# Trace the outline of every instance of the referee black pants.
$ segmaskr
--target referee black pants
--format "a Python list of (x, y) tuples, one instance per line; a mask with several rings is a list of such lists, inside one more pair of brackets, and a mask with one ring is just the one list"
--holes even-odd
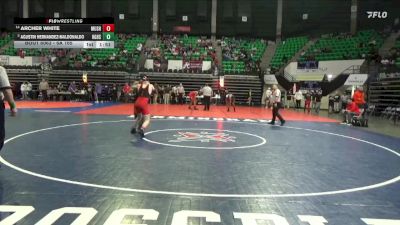
[(179, 93), (178, 96), (178, 104), (184, 104), (183, 93)]
[(285, 121), (283, 117), (280, 115), (279, 111), (280, 107), (280, 103), (276, 104), (273, 104), (273, 108), (272, 113), (273, 114), (271, 123), (275, 123), (276, 117), (278, 117), (281, 122), (284, 122)]
[(204, 100), (203, 98), (204, 102), (204, 109), (205, 111), (209, 111), (210, 109), (210, 103), (211, 97), (209, 96), (204, 96)]

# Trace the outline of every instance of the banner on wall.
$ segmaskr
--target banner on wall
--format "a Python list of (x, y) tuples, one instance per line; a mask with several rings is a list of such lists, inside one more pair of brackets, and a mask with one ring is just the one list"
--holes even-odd
[(202, 69), (202, 61), (198, 60), (193, 60), (191, 61), (185, 61), (183, 67), (183, 69), (193, 69), (198, 70)]
[(346, 81), (344, 85), (355, 86), (360, 86), (364, 85), (364, 84), (368, 78), (368, 74), (350, 74)]
[(212, 65), (211, 61), (203, 61), (202, 64), (202, 71), (207, 71), (211, 70)]
[(284, 75), (289, 75), (293, 77), (297, 80), (305, 80), (309, 81), (312, 80), (317, 81), (321, 81), (325, 75), (332, 75), (332, 79), (339, 75), (343, 73), (347, 74), (352, 73), (348, 71), (353, 71), (358, 68), (364, 63), (365, 59), (357, 59), (353, 60), (343, 60), (321, 61), (318, 62), (318, 68), (313, 69), (307, 68), (303, 68), (299, 67), (297, 62), (292, 62), (284, 68)]
[(147, 69), (153, 69), (154, 67), (154, 60), (152, 59), (147, 59), (145, 62), (144, 68), (145, 67)]
[(4, 65), (8, 65), (25, 66), (32, 66), (33, 64), (33, 57), (26, 57), (22, 58), (18, 56), (11, 56), (3, 55), (1, 56), (0, 57), (0, 64)]
[(175, 26), (173, 29), (174, 32), (189, 33), (191, 32), (191, 27), (189, 26)]
[[(212, 65), (211, 61), (205, 61), (195, 60), (191, 61), (173, 60), (169, 60), (168, 63), (168, 69), (174, 70), (191, 69), (206, 71), (210, 70)], [(149, 69), (156, 69), (161, 67), (160, 61), (151, 59), (147, 59), (144, 64), (144, 68)]]
[(0, 65), (9, 65), (9, 57), (7, 56), (0, 56)]
[(181, 60), (168, 60), (168, 70), (181, 70), (183, 67), (183, 61)]
[(34, 65), (32, 63), (32, 57), (26, 57), (22, 58), (18, 56), (9, 56), (9, 65), (26, 66), (30, 66)]

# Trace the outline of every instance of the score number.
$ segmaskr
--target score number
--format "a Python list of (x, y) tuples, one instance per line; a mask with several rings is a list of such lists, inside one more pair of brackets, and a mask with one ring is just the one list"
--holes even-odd
[(114, 32), (114, 27), (115, 29), (114, 24), (103, 24), (102, 27), (102, 31), (105, 32)]
[(110, 41), (114, 40), (114, 24), (103, 24), (102, 27), (103, 28), (102, 39), (104, 41)]

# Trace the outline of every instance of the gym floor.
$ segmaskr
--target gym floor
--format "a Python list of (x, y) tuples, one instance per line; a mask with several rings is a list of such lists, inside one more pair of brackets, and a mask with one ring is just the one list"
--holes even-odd
[[(271, 110), (254, 107), (238, 107), (236, 112), (227, 112), (224, 106), (213, 106), (209, 112), (188, 110), (187, 106), (165, 105), (151, 105), (154, 116), (144, 139), (139, 139), (129, 133), (132, 122), (132, 104), (47, 103), (19, 102), (20, 111), (17, 118), (6, 117), (6, 143), (1, 153), (0, 185), (1, 215), (1, 224), (61, 224), (101, 224), (200, 225), (208, 224), (243, 225), (322, 225), (326, 224), (341, 225), (400, 225), (400, 126), (383, 119), (371, 119), (370, 128), (353, 127), (339, 124), (340, 115), (309, 115), (293, 110), (281, 111), (287, 122), (283, 127), (266, 124), (271, 117)], [(23, 209), (27, 212), (18, 218), (14, 216)]]

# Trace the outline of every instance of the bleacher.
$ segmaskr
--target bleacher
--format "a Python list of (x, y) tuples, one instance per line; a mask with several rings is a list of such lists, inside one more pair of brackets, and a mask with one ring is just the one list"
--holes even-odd
[[(50, 49), (23, 49), (25, 53), (24, 55), (27, 56), (42, 56), (47, 55), (51, 52)], [(19, 49), (14, 48), (14, 45), (11, 44), (5, 49), (0, 54), (12, 56), (17, 56), (18, 54)], [(0, 38), (0, 48), (2, 48), (9, 43), (14, 40), (14, 35), (15, 34), (11, 33), (5, 36)]]
[(124, 47), (128, 52), (132, 54), (132, 58), (136, 61), (138, 60), (140, 56), (140, 52), (138, 51), (137, 50), (138, 45), (141, 44), (142, 44), (143, 47), (146, 42), (147, 38), (142, 36), (138, 37), (134, 37), (127, 40), (126, 41), (124, 45)]
[(210, 53), (213, 49), (209, 49), (205, 46), (201, 46), (199, 42), (202, 38), (198, 36), (182, 36), (177, 38), (177, 44), (180, 45), (176, 47), (190, 48), (194, 50), (191, 55), (184, 56), (180, 54), (177, 54), (172, 51), (172, 48), (170, 48), (164, 43), (161, 44), (160, 48), (163, 55), (166, 60), (200, 60), (211, 61), (213, 60)]
[(342, 35), (331, 37), (323, 37), (316, 42), (313, 46), (311, 46), (304, 56), (300, 57), (299, 61), (314, 60), (320, 61), (335, 60), (360, 59), (369, 57), (367, 56), (374, 51), (377, 51), (382, 45), (384, 41), (380, 34), (373, 30), (368, 30), (364, 31), (359, 31), (356, 35), (352, 36), (346, 36)]
[(308, 42), (308, 38), (306, 37), (295, 37), (293, 38), (289, 38), (284, 41), (278, 45), (270, 64), (270, 67), (274, 69), (278, 69), (287, 63), (299, 50), (303, 48), (306, 43)]
[[(174, 86), (178, 85), (182, 83), (185, 89), (186, 94), (187, 94), (191, 91), (196, 90), (198, 90), (206, 84), (206, 83), (210, 85), (210, 86), (217, 82), (216, 78), (209, 74), (189, 74), (169, 73), (161, 73), (151, 72), (146, 74), (154, 85), (156, 83), (160, 86), (165, 86), (169, 85)], [(130, 80), (134, 80), (137, 78), (135, 77), (131, 77)]]
[(40, 79), (38, 75), (39, 71), (38, 69), (11, 69), (7, 67), (7, 74), (9, 78), (10, 83), (13, 84), (24, 83), (22, 82), (29, 81), (32, 85), (33, 89), (36, 90), (38, 86), (39, 82)]
[[(24, 55), (27, 56), (37, 56), (37, 57), (41, 56), (45, 56), (50, 54), (50, 50), (48, 49), (23, 49), (25, 53)], [(11, 45), (6, 49), (4, 50), (3, 54), (11, 56), (17, 56), (18, 54), (19, 49), (14, 48), (14, 47), (15, 46)]]
[(374, 105), (377, 112), (380, 112), (389, 107), (391, 108), (400, 107), (400, 77), (393, 76), (395, 77), (385, 77), (375, 81), (369, 82), (369, 101), (370, 105)]
[[(202, 87), (207, 83), (211, 86), (214, 91), (218, 89), (218, 85), (219, 79), (216, 77), (209, 74), (191, 74), (169, 73), (163, 73), (151, 72), (146, 74), (150, 79), (153, 84), (157, 83), (158, 85), (163, 86), (169, 85), (174, 86), (182, 83), (185, 89), (186, 94), (193, 90), (198, 90)], [(225, 75), (225, 86), (229, 91), (235, 95), (237, 104), (246, 104), (247, 100), (247, 94), (250, 88), (252, 90), (253, 100), (252, 102), (256, 105), (260, 104), (262, 95), (262, 83), (258, 77), (254, 76), (247, 76), (245, 77), (237, 75)], [(137, 79), (136, 75), (127, 79), (129, 80), (133, 80)]]
[(0, 37), (0, 48), (1, 48), (8, 44), (13, 38), (12, 34), (2, 34)]
[(252, 91), (252, 100), (253, 104), (258, 105), (261, 103), (262, 93), (263, 93), (262, 86), (262, 82), (258, 77), (254, 76), (245, 76), (231, 75), (227, 75), (226, 74), (224, 84), (225, 82), (225, 88), (226, 88), (232, 93), (235, 95), (237, 103), (240, 104), (245, 104), (247, 103), (248, 93), (251, 88)]
[[(252, 40), (229, 38), (223, 39), (224, 44), (223, 49), (223, 56), (224, 58), (222, 63), (223, 67), (223, 72), (226, 74), (246, 74), (250, 72), (257, 67), (268, 45), (260, 39)], [(242, 59), (241, 60), (240, 56), (243, 51), (246, 55), (246, 58)], [(226, 55), (229, 55), (230, 59), (226, 59)]]
[[(111, 84), (123, 85), (126, 81), (127, 73), (123, 72), (112, 72), (92, 71), (86, 71), (88, 78), (88, 82), (92, 84), (96, 83), (100, 83), (104, 85), (113, 85)], [(82, 77), (83, 71), (61, 70), (51, 72), (48, 77), (48, 81), (49, 85), (56, 86), (60, 82), (64, 84), (68, 84), (73, 81), (80, 83), (82, 81)]]

